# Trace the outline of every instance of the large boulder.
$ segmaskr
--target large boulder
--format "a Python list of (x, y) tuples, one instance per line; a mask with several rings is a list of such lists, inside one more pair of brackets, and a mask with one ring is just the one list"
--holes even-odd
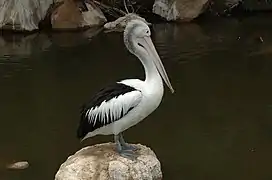
[(140, 149), (137, 150), (138, 156), (136, 160), (132, 160), (122, 157), (115, 152), (115, 144), (111, 143), (103, 143), (105, 144), (100, 144), (83, 148), (67, 159), (61, 166), (55, 176), (55, 180), (98, 180), (96, 179), (103, 180), (161, 180), (162, 178), (161, 166), (159, 161), (156, 157), (155, 153), (149, 148), (145, 146), (139, 144), (135, 145)]
[(79, 29), (81, 28), (98, 26), (102, 25), (107, 21), (104, 15), (100, 9), (94, 4), (90, 1), (89, 0), (86, 4), (87, 9), (86, 11), (82, 11), (78, 4), (75, 0), (57, 0), (58, 3), (62, 2), (63, 3), (53, 10), (51, 17), (51, 19), (52, 29), (58, 29), (62, 30), (67, 29)]
[(45, 17), (47, 10), (49, 7), (53, 2), (53, 0), (1, 0), (0, 3), (0, 28), (5, 29), (20, 31), (32, 31), (38, 29), (39, 22)]
[(189, 21), (194, 19), (200, 15), (206, 8), (209, 1), (210, 0), (155, 0), (153, 7), (153, 13), (157, 14), (169, 21)]

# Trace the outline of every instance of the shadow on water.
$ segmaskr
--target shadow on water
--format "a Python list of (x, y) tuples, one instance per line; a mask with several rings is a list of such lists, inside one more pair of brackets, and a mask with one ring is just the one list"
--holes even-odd
[[(131, 142), (138, 142), (150, 146), (156, 153), (161, 161), (165, 179), (227, 179), (247, 180), (264, 179), (272, 179), (271, 164), (272, 139), (272, 87), (271, 83), (272, 73), (272, 38), (271, 34), (272, 22), (266, 18), (251, 17), (243, 19), (220, 19), (216, 21), (180, 24), (154, 24), (152, 37), (164, 63), (176, 92), (175, 94), (170, 94), (167, 88), (161, 107), (141, 123), (125, 132), (125, 138)], [(107, 83), (126, 78), (144, 78), (143, 70), (138, 60), (127, 52), (122, 41), (122, 33), (101, 33), (95, 37), (91, 35), (70, 33), (64, 34), (44, 34), (40, 33), (24, 37), (3, 35), (0, 39), (0, 81), (1, 85), (0, 94), (1, 115), (0, 128), (0, 180), (34, 179), (47, 180), (53, 178), (60, 164), (65, 161), (67, 157), (83, 146), (112, 140), (112, 136), (97, 136), (80, 144), (75, 135), (79, 117), (79, 107), (95, 92)], [(28, 160), (30, 164), (29, 169), (22, 171), (7, 171), (3, 166), (15, 160)]]

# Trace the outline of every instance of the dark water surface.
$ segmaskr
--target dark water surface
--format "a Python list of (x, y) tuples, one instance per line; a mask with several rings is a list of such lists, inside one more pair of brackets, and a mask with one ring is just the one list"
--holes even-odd
[[(153, 40), (164, 63), (176, 92), (172, 95), (167, 88), (162, 104), (158, 110), (138, 125), (126, 131), (125, 138), (130, 142), (140, 143), (150, 146), (156, 153), (161, 161), (165, 180), (183, 179), (190, 180), (272, 180), (272, 174), (271, 164), (272, 158), (272, 22), (270, 17), (251, 17), (244, 19), (224, 19), (210, 20), (205, 22), (182, 24), (159, 24), (153, 25)], [(100, 33), (92, 38), (92, 32), (85, 33), (37, 34), (24, 37), (19, 35), (13, 36), (6, 34), (0, 37), (0, 140), (1, 144), (0, 153), (0, 180), (49, 180), (53, 178), (61, 163), (65, 161), (67, 157), (87, 144), (93, 144), (112, 140), (112, 136), (97, 136), (82, 144), (76, 139), (76, 130), (79, 119), (79, 107), (95, 92), (105, 84), (125, 78), (143, 78), (144, 72), (139, 61), (127, 52), (123, 44), (121, 33)], [(7, 163), (28, 159), (30, 165), (29, 169), (21, 171), (9, 171), (4, 168)]]

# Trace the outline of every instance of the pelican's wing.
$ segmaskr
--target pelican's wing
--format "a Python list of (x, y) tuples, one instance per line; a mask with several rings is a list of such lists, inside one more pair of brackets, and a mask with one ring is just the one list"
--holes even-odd
[(102, 89), (92, 98), (90, 102), (84, 105), (81, 112), (81, 118), (79, 126), (77, 133), (78, 138), (83, 138), (87, 134), (99, 128), (114, 122), (120, 119), (124, 116), (131, 110), (138, 105), (142, 97), (142, 92), (130, 86), (120, 83), (116, 83), (114, 84)]

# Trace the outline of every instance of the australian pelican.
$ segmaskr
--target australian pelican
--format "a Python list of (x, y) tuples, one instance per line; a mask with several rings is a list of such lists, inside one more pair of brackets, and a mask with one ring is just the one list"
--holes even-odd
[(140, 122), (157, 108), (161, 102), (164, 90), (161, 76), (173, 94), (175, 89), (173, 89), (163, 65), (150, 37), (151, 33), (147, 24), (140, 20), (131, 20), (127, 25), (124, 31), (124, 43), (127, 49), (133, 54), (138, 57), (144, 67), (145, 73), (145, 82), (137, 79), (128, 79), (117, 82), (102, 89), (87, 103), (83, 107), (81, 113), (81, 118), (77, 132), (77, 135), (82, 141), (87, 138), (97, 135), (114, 135), (114, 140), (116, 144), (118, 153), (124, 157), (133, 157), (133, 150), (137, 149), (130, 144), (125, 143), (122, 132)]

